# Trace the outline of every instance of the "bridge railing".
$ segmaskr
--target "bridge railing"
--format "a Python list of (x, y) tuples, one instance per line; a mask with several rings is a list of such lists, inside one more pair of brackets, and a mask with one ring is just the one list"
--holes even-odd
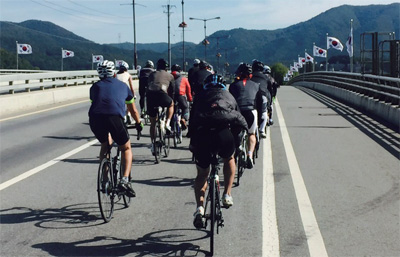
[[(93, 70), (84, 70), (80, 71), (54, 71), (40, 72), (18, 73), (8, 74), (12, 72), (5, 74), (3, 71), (0, 77), (0, 94), (12, 94), (20, 92), (27, 92), (39, 90), (43, 90), (49, 88), (63, 87), (72, 86), (85, 85), (92, 84), (99, 80), (98, 76), (97, 71)], [(137, 77), (137, 71), (129, 71), (136, 80)]]
[(300, 74), (289, 81), (288, 84), (292, 84), (303, 81), (307, 82), (324, 84), (354, 92), (394, 105), (400, 105), (400, 78), (395, 78), (356, 73), (336, 72), (309, 72), (311, 73)]

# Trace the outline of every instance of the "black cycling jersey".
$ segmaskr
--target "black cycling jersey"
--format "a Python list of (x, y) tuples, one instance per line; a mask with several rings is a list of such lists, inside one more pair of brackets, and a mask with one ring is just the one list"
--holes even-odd
[(257, 83), (251, 80), (245, 79), (243, 80), (237, 80), (231, 84), (229, 88), (229, 92), (234, 96), (241, 111), (252, 110), (256, 109), (256, 103), (258, 98), (261, 98), (262, 94), (259, 83)]

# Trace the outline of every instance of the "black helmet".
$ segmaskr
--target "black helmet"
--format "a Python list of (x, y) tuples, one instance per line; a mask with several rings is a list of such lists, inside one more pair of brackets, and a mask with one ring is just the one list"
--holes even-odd
[(212, 74), (208, 76), (207, 76), (203, 84), (204, 84), (203, 88), (205, 89), (214, 88), (221, 88), (225, 90), (226, 90), (226, 88), (225, 81), (221, 75), (216, 74)]
[(264, 69), (264, 65), (261, 61), (255, 60), (253, 60), (252, 67), (253, 72), (258, 71), (263, 71)]
[(158, 60), (157, 63), (157, 70), (164, 70), (168, 68), (169, 66), (168, 62), (164, 59), (162, 58)]
[(171, 68), (172, 73), (174, 71), (181, 72), (182, 71), (181, 67), (177, 64), (174, 64)]
[(209, 65), (207, 62), (202, 60), (201, 62), (200, 60), (199, 67), (201, 69), (206, 69)]
[(240, 77), (248, 77), (252, 72), (252, 68), (249, 64), (245, 63), (241, 63), (238, 67), (236, 71), (235, 72), (236, 75)]

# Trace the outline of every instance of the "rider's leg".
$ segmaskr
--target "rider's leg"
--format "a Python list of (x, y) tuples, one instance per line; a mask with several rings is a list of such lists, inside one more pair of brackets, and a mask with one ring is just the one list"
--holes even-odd
[(169, 107), (168, 106), (167, 115), (166, 126), (170, 126), (170, 122), (174, 113), (174, 101), (171, 101), (171, 103)]
[(132, 154), (131, 147), (131, 143), (129, 139), (124, 145), (119, 146), (119, 147), (121, 151), (121, 163), (123, 164), (124, 170), (123, 176), (126, 177), (128, 177), (131, 171), (132, 161), (133, 156)]
[(223, 194), (226, 194), (231, 195), (231, 191), (235, 176), (235, 171), (236, 167), (235, 160), (232, 155), (230, 158), (227, 158), (223, 159), (224, 163), (223, 167), (224, 179), (225, 185)]
[(207, 181), (209, 174), (210, 170), (209, 166), (208, 168), (201, 168), (200, 166), (196, 165), (197, 169), (197, 175), (195, 179), (194, 188), (195, 195), (197, 207), (204, 206), (205, 194), (208, 185)]

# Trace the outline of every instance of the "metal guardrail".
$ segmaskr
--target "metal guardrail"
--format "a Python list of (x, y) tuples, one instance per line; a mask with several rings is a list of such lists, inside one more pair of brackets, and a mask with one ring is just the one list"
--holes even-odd
[(301, 74), (291, 79), (288, 83), (290, 85), (296, 82), (304, 81), (324, 84), (361, 94), (396, 106), (400, 106), (400, 78), (395, 78), (356, 73), (336, 72), (311, 72), (309, 73)]
[[(99, 80), (97, 70), (68, 71), (55, 71), (39, 72), (29, 71), (26, 73), (22, 73), (27, 71), (21, 71), (21, 73), (15, 73), (15, 71), (9, 71), (6, 75), (7, 70), (1, 70), (2, 75), (0, 75), (0, 94), (12, 94), (20, 92), (27, 92), (51, 88), (73, 86), (92, 84)], [(135, 80), (137, 77), (137, 71), (129, 71)]]

